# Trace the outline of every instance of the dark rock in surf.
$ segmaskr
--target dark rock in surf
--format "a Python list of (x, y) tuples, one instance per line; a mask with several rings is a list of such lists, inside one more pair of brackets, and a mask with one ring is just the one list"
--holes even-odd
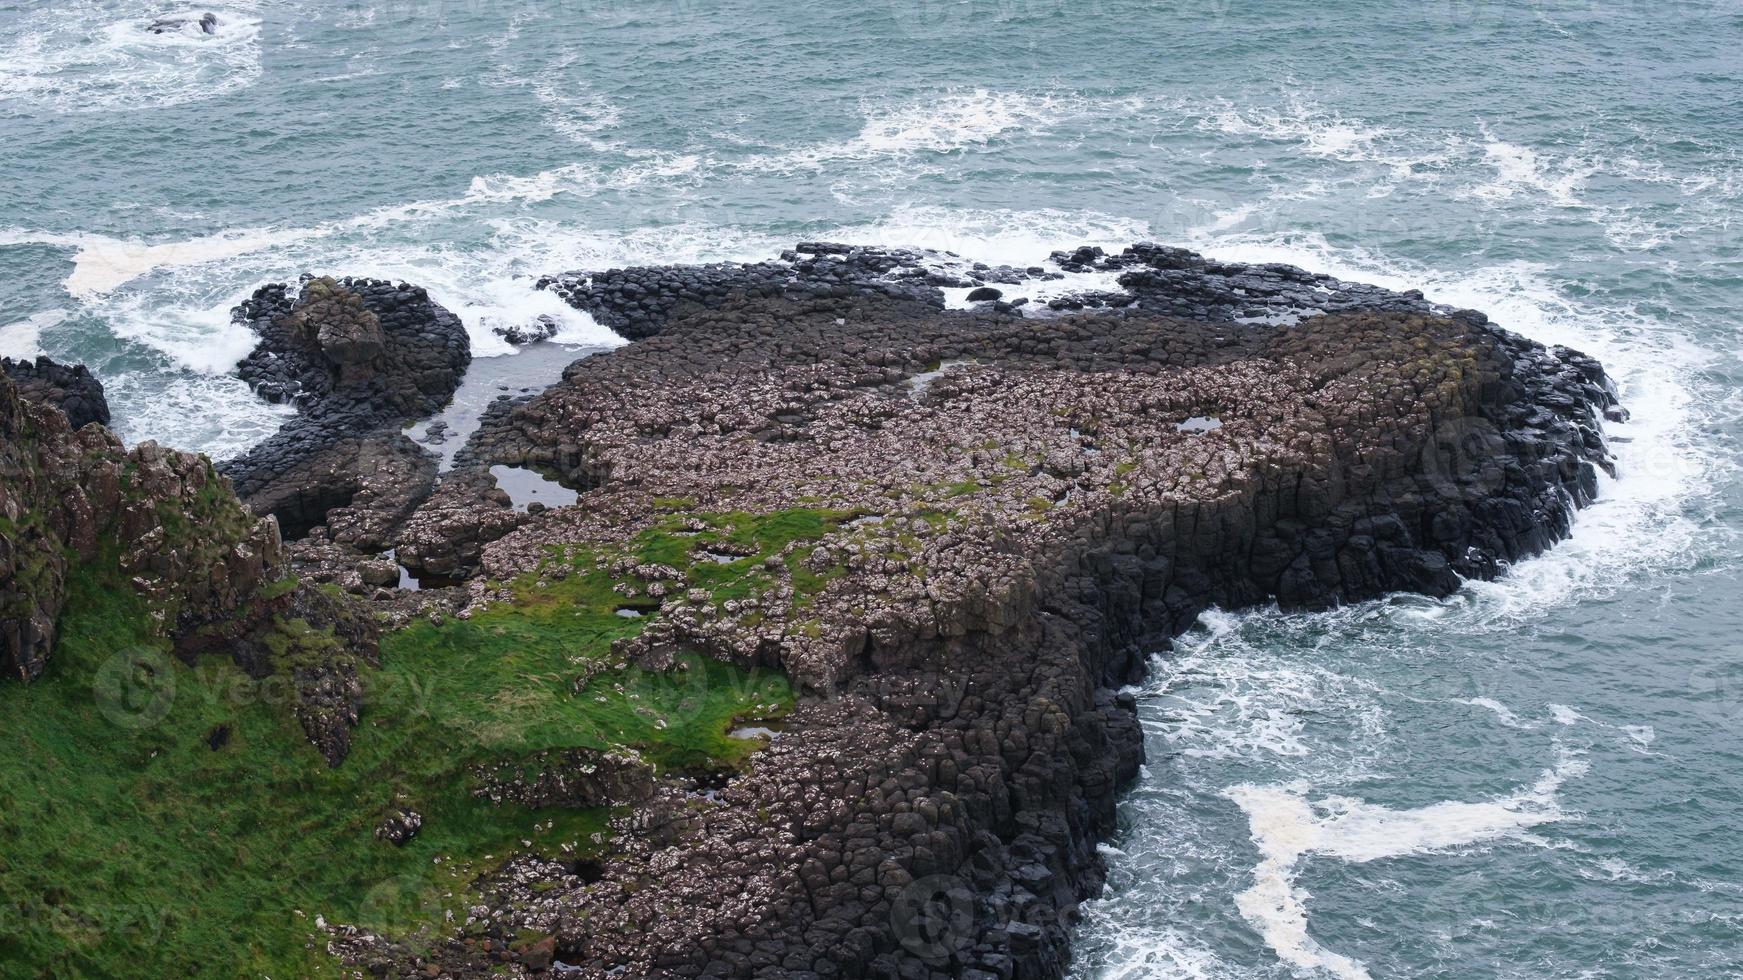
[(512, 345), (521, 346), (549, 339), (556, 336), (560, 329), (560, 324), (552, 317), (542, 314), (529, 324), (494, 328), (493, 332)]
[(169, 34), (197, 33), (210, 36), (216, 34), (220, 21), (215, 13), (206, 12), (196, 18), (192, 15), (177, 15), (160, 17), (154, 20), (146, 29), (152, 33), (160, 35)]

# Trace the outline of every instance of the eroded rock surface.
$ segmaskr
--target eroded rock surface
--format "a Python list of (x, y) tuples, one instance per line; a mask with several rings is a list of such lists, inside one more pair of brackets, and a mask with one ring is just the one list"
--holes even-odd
[[(287, 563), (275, 518), (251, 514), (206, 457), (143, 442), (129, 451), (109, 429), (94, 421), (75, 430), (55, 398), (28, 400), (5, 374), (0, 374), (0, 572), (0, 670), (27, 683), (47, 670), (67, 598), (67, 576), (84, 564), (117, 569), (143, 600), (151, 632), (169, 641), (175, 653), (190, 662), (209, 652), (230, 658), (258, 679), (277, 674), (288, 676), (297, 694), (291, 704), (311, 742), (333, 766), (344, 759), (362, 700), (355, 663), (374, 660), (378, 626), (363, 610), (285, 578)], [(57, 377), (89, 378), (81, 366)], [(215, 748), (228, 736), (226, 731), (212, 734)]]
[[(682, 649), (785, 670), (810, 696), (747, 771), (704, 800), (662, 793), (619, 819), (617, 852), (594, 874), (519, 860), (485, 883), (469, 936), (552, 935), (555, 957), (586, 976), (1055, 977), (1063, 974), (1072, 909), (1102, 882), (1094, 842), (1112, 832), (1116, 797), (1142, 759), (1133, 700), (1117, 692), (1208, 605), (1316, 608), (1405, 589), (1441, 596), (1561, 538), (1607, 462), (1596, 418), (1614, 400), (1595, 361), (1504, 333), (1478, 314), (1278, 266), (1238, 267), (1155, 246), (1056, 255), (1062, 269), (1118, 272), (1124, 293), (1076, 302), (1119, 311), (1024, 318), (1002, 300), (947, 313), (937, 289), (1022, 284), (1039, 270), (926, 271), (919, 254), (816, 246), (781, 263), (561, 277), (549, 285), (642, 342), (574, 364), (561, 384), (490, 419), (467, 448), (470, 460), (538, 467), (585, 491), (575, 505), (522, 516), (479, 552), (480, 574), (505, 581), (572, 545), (610, 545), (691, 514), (823, 512), (831, 529), (813, 548), (766, 564), (766, 586), (723, 601), (658, 567), (623, 569), (625, 596), (656, 613), (622, 653), (657, 668)], [(478, 976), (502, 965), (458, 937), (428, 954), (437, 973)], [(386, 943), (350, 930), (334, 946), (351, 959), (384, 962)]]

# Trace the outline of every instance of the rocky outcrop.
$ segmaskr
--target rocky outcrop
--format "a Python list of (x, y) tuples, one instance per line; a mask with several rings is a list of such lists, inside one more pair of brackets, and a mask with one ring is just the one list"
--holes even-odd
[(461, 580), (477, 575), (480, 569), (484, 546), (504, 536), (524, 523), (525, 517), (513, 509), (509, 498), (482, 469), (457, 472), (444, 480), (438, 491), (405, 523), (398, 533), (396, 554), (400, 563), (416, 577), (438, 580)]
[[(28, 683), (48, 668), (66, 599), (66, 578), (79, 565), (118, 570), (145, 602), (152, 631), (170, 641), (177, 655), (189, 661), (209, 652), (230, 658), (255, 678), (287, 676), (296, 692), (292, 707), (311, 742), (333, 766), (344, 759), (363, 698), (356, 664), (373, 661), (378, 630), (373, 618), (351, 604), (288, 579), (276, 519), (251, 515), (205, 456), (165, 449), (150, 440), (128, 450), (108, 429), (94, 422), (74, 431), (63, 411), (22, 398), (14, 383), (0, 374), (0, 662), (7, 674)], [(227, 731), (213, 733), (215, 747)]]
[(83, 365), (64, 366), (40, 355), (33, 362), (0, 358), (0, 370), (14, 382), (21, 397), (56, 408), (66, 415), (73, 429), (77, 430), (92, 422), (107, 425), (110, 421), (110, 413), (102, 385)]
[(600, 273), (572, 272), (539, 280), (538, 286), (552, 291), (629, 340), (640, 340), (659, 333), (677, 312), (715, 306), (732, 297), (770, 298), (789, 294), (826, 295), (862, 294), (941, 302), (936, 286), (965, 283), (959, 276), (928, 268), (929, 253), (856, 247), (829, 243), (803, 243), (783, 254), (778, 262), (644, 267), (608, 270)]
[(211, 12), (196, 14), (165, 15), (155, 18), (147, 28), (150, 33), (159, 34), (215, 35), (218, 31), (220, 20), (216, 14)]
[[(280, 283), (262, 287), (232, 315), (250, 325), (262, 340), (239, 366), (239, 375), (267, 400), (295, 404), (300, 413), (269, 440), (223, 465), (245, 502), (258, 513), (280, 516), (286, 538), (300, 538), (315, 526), (330, 525), (335, 539), (363, 551), (381, 551), (385, 529), (401, 520), (434, 487), (435, 458), (399, 433), (403, 424), (438, 411), (452, 396), (470, 362), (469, 340), (458, 318), (430, 300), (423, 288), (375, 280), (305, 277), (297, 292)], [(346, 517), (329, 522), (329, 513), (346, 507)]]
[(448, 401), (470, 362), (469, 340), (457, 317), (433, 302), (423, 288), (377, 280), (305, 277), (298, 292), (280, 283), (262, 287), (232, 314), (262, 337), (255, 350), (239, 364), (238, 374), (265, 399), (293, 402), (308, 415), (353, 427), (428, 415)]
[(352, 599), (298, 580), (286, 579), (256, 592), (248, 602), (223, 619), (212, 620), (186, 636), (177, 651), (188, 662), (205, 653), (226, 656), (255, 681), (283, 678), (290, 693), (289, 704), (306, 737), (331, 767), (341, 764), (349, 752), (351, 729), (358, 725), (365, 692), (358, 667), (378, 665), (379, 626), (372, 609)]
[(654, 769), (632, 751), (621, 749), (609, 752), (575, 749), (524, 759), (475, 767), (475, 795), (499, 804), (512, 803), (529, 807), (598, 807), (631, 803), (648, 798), (654, 792)]
[[(929, 255), (811, 245), (775, 263), (558, 277), (549, 286), (642, 342), (571, 366), (562, 384), (487, 421), (467, 449), (470, 459), (557, 471), (582, 492), (579, 504), (530, 515), (481, 550), (480, 574), (505, 581), (571, 544), (618, 544), (688, 513), (821, 514), (827, 534), (764, 565), (765, 587), (724, 600), (682, 581), (662, 581), (658, 615), (620, 652), (655, 667), (681, 649), (784, 670), (809, 696), (747, 771), (704, 800), (657, 795), (617, 823), (618, 851), (590, 876), (516, 862), (482, 886), (495, 897), (473, 911), (473, 936), (552, 935), (557, 957), (587, 976), (1055, 978), (1063, 973), (1074, 906), (1102, 881), (1094, 842), (1112, 832), (1116, 797), (1142, 759), (1134, 702), (1118, 691), (1208, 605), (1317, 608), (1405, 589), (1439, 596), (1552, 544), (1596, 490), (1595, 469), (1607, 465), (1597, 418), (1615, 402), (1595, 361), (1507, 334), (1478, 314), (1278, 266), (1239, 267), (1145, 244), (1111, 257), (1092, 249), (1055, 256), (1063, 270), (1115, 272), (1121, 287), (1027, 316), (1002, 297), (965, 312), (945, 311), (940, 288), (1023, 287), (1041, 270), (927, 269)], [(486, 973), (473, 945), (456, 942), (433, 957), (451, 975)]]
[(232, 618), (262, 584), (276, 576), (281, 559), (277, 526), (271, 519), (255, 519), (242, 508), (206, 458), (144, 442), (130, 451), (105, 427), (89, 424), (75, 431), (62, 411), (25, 400), (11, 381), (0, 376), (0, 524), (6, 532), (0, 539), (0, 661), (7, 673), (27, 681), (41, 675), (53, 647), (70, 564), (113, 560), (150, 605), (156, 629), (181, 644), (207, 625)]

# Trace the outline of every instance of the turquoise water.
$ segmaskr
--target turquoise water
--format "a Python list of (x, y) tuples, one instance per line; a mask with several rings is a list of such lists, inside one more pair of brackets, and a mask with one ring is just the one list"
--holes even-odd
[(1743, 972), (1743, 735), (1742, 485), (1737, 474), (1743, 253), (1743, 12), (1735, 2), (1156, 3), (1032, 0), (704, 3), (699, 0), (228, 2), (215, 37), (148, 35), (143, 26), (167, 9), (118, 0), (0, 5), (0, 350), (86, 361), (107, 381), (122, 435), (233, 454), (279, 422), (225, 371), (251, 344), (226, 311), (258, 283), (311, 270), (410, 278), (464, 317), (480, 353), (510, 356), (490, 328), (554, 314), (572, 342), (611, 343), (609, 333), (530, 288), (540, 273), (625, 263), (767, 258), (798, 239), (822, 237), (952, 250), (983, 261), (1033, 264), (1058, 246), (1157, 239), (1240, 260), (1280, 260), (1483, 309), (1511, 328), (1603, 358), (1635, 418), (1609, 428), (1621, 473), (1558, 551), (1441, 603), (1402, 598), (1310, 617), (1213, 614), (1158, 666), (1142, 697), (1151, 760), (1108, 853), (1113, 879), (1078, 931), (1083, 977), (1712, 977)]

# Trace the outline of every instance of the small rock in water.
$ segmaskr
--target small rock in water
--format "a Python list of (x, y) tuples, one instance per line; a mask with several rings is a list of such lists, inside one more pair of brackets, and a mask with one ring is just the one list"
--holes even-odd
[(220, 21), (215, 13), (207, 12), (196, 18), (191, 15), (171, 15), (160, 17), (154, 20), (147, 30), (154, 34), (191, 33), (196, 32), (206, 35), (215, 35)]
[(512, 345), (519, 346), (550, 339), (559, 332), (560, 326), (556, 319), (548, 315), (540, 315), (530, 324), (494, 328), (494, 332)]
[(965, 299), (969, 302), (997, 301), (1002, 298), (1002, 290), (988, 286), (981, 286), (968, 293)]

